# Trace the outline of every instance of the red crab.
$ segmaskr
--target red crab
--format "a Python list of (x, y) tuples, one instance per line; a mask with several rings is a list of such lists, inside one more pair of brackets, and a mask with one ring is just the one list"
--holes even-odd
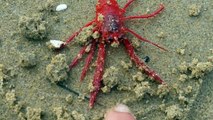
[(125, 27), (125, 26), (124, 22), (127, 20), (147, 18), (155, 17), (158, 14), (164, 9), (164, 6), (161, 4), (159, 8), (155, 11), (150, 14), (146, 14), (137, 16), (124, 16), (126, 12), (126, 10), (129, 6), (135, 0), (129, 0), (125, 5), (123, 8), (120, 8), (116, 0), (98, 0), (98, 2), (96, 6), (96, 15), (94, 19), (86, 24), (71, 36), (69, 38), (61, 47), (65, 46), (73, 40), (82, 30), (83, 29), (93, 25), (93, 33), (99, 34), (99, 36), (97, 37), (90, 37), (90, 41), (85, 44), (83, 48), (80, 50), (78, 54), (74, 59), (69, 66), (70, 69), (74, 67), (78, 62), (81, 59), (82, 55), (86, 53), (88, 46), (90, 49), (88, 55), (85, 60), (85, 64), (82, 71), (81, 76), (81, 81), (83, 80), (85, 76), (91, 62), (93, 58), (95, 49), (97, 45), (98, 46), (98, 50), (96, 64), (96, 68), (94, 74), (93, 82), (92, 83), (94, 88), (92, 92), (90, 94), (90, 99), (89, 104), (90, 108), (93, 107), (97, 95), (101, 87), (101, 83), (104, 70), (105, 53), (105, 49), (106, 45), (114, 44), (115, 45), (123, 44), (125, 46), (127, 53), (130, 57), (132, 61), (136, 64), (139, 69), (141, 69), (150, 77), (162, 84), (164, 82), (156, 72), (145, 65), (145, 64), (135, 53), (134, 48), (129, 40), (126, 36), (125, 36), (127, 32), (132, 34), (140, 40), (144, 42), (147, 42), (163, 50), (167, 50), (157, 44), (150, 41), (142, 37), (133, 31)]

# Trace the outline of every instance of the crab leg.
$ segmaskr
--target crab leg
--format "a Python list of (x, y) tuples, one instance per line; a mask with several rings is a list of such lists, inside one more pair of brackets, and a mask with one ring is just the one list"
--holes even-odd
[(129, 0), (125, 5), (123, 9), (123, 10), (127, 11), (126, 10), (129, 6), (134, 0)]
[(160, 7), (155, 11), (150, 14), (141, 15), (137, 16), (128, 16), (123, 18), (123, 20), (137, 19), (147, 18), (154, 17), (160, 13), (164, 8), (163, 4), (160, 4)]
[(88, 69), (89, 69), (89, 66), (93, 58), (96, 45), (96, 44), (97, 43), (93, 42), (89, 53), (86, 59), (85, 60), (85, 64), (83, 69), (82, 70), (80, 81), (83, 81), (84, 78)]
[(91, 25), (96, 21), (94, 20), (93, 20), (89, 22), (81, 28), (79, 29), (81, 30), (79, 30), (69, 37), (64, 44), (62, 44), (61, 48), (65, 46), (71, 42), (82, 30), (82, 29)]
[(82, 58), (83, 54), (87, 51), (85, 51), (87, 47), (86, 44), (79, 52), (78, 54), (73, 60), (69, 66), (69, 69), (72, 69), (76, 64), (77, 66), (78, 61)]
[(90, 94), (90, 98), (89, 107), (92, 108), (96, 99), (96, 97), (100, 89), (101, 85), (102, 78), (103, 74), (104, 63), (105, 55), (105, 47), (104, 43), (100, 43), (99, 46), (98, 55), (97, 55), (98, 57), (96, 63), (97, 64), (94, 75), (93, 82), (93, 84), (92, 82), (94, 88), (92, 92)]
[(129, 32), (142, 41), (145, 42), (149, 43), (165, 51), (166, 51), (168, 50), (164, 48), (155, 43), (148, 40), (142, 37), (138, 34), (134, 32), (134, 31), (127, 28), (124, 28), (125, 31)]
[(152, 78), (156, 81), (157, 81), (162, 84), (165, 82), (160, 78), (160, 77), (155, 71), (151, 69), (146, 65), (145, 64), (141, 59), (140, 61), (140, 58), (136, 55), (133, 47), (129, 41), (130, 40), (124, 39), (123, 41), (124, 47), (125, 45), (126, 50), (132, 61), (134, 61), (138, 68), (139, 66), (139, 69), (142, 69), (148, 76)]

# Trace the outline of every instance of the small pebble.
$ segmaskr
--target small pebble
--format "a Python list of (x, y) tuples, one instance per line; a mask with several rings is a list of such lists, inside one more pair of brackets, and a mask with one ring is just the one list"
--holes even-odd
[(148, 56), (146, 56), (143, 58), (144, 62), (148, 63), (150, 61), (150, 57)]
[(60, 4), (56, 7), (56, 11), (62, 11), (66, 9), (67, 9), (67, 5), (65, 4)]
[(59, 40), (50, 40), (51, 45), (55, 48), (60, 48), (63, 43), (64, 45), (64, 42)]

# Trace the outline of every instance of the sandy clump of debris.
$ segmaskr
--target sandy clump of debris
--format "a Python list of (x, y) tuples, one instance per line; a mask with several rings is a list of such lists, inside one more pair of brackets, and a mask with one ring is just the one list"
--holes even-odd
[(68, 67), (66, 57), (64, 54), (60, 54), (56, 55), (56, 56), (52, 58), (51, 62), (49, 65), (48, 64), (46, 68), (47, 78), (53, 83), (58, 83), (58, 82), (66, 80), (68, 77), (68, 73), (67, 75), (68, 69)]
[(47, 37), (47, 22), (43, 20), (42, 15), (38, 14), (38, 15), (36, 14), (30, 17), (26, 16), (21, 16), (19, 20), (19, 29), (22, 35), (26, 38), (32, 40), (41, 40)]

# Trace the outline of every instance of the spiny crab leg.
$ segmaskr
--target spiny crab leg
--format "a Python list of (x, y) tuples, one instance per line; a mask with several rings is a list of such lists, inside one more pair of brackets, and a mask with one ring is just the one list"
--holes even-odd
[(141, 15), (135, 16), (128, 16), (121, 19), (125, 20), (136, 19), (140, 19), (147, 18), (154, 17), (160, 13), (164, 8), (163, 4), (160, 4), (160, 7), (155, 11), (150, 14)]
[(102, 78), (103, 74), (104, 63), (105, 57), (105, 47), (104, 43), (99, 43), (99, 47), (96, 64), (97, 65), (95, 71), (93, 81), (92, 83), (94, 88), (92, 92), (90, 94), (90, 99), (89, 106), (91, 109), (94, 105), (94, 103), (96, 99), (96, 97), (100, 89), (101, 85)]
[(134, 0), (129, 0), (125, 5), (123, 8), (124, 11), (126, 11), (126, 10), (129, 6)]
[(124, 39), (123, 42), (124, 45), (128, 54), (133, 62), (135, 62), (135, 64), (140, 68), (138, 69), (142, 69), (148, 76), (152, 78), (156, 81), (157, 81), (162, 84), (165, 83), (155, 71), (151, 69), (146, 65), (145, 64), (141, 59), (140, 61), (140, 58), (136, 55), (133, 47), (129, 41), (130, 40)]
[(93, 58), (95, 50), (96, 44), (97, 43), (93, 42), (88, 55), (86, 59), (85, 60), (85, 64), (83, 69), (82, 70), (80, 81), (84, 81), (83, 80), (85, 76), (87, 71), (88, 71), (89, 67), (90, 64)]
[(150, 43), (151, 44), (165, 51), (166, 51), (168, 50), (164, 48), (155, 43), (148, 40), (142, 37), (138, 34), (134, 32), (134, 31), (127, 28), (124, 28), (125, 31), (129, 32), (139, 39), (140, 40), (144, 42)]
[(86, 51), (87, 46), (85, 45), (79, 52), (78, 54), (73, 60), (69, 66), (69, 69), (72, 69), (78, 62), (82, 57), (83, 55)]
[(82, 29), (91, 25), (96, 21), (94, 20), (93, 20), (89, 22), (85, 25), (72, 35), (68, 38), (64, 44), (62, 44), (61, 48), (62, 48), (71, 42), (82, 30)]

